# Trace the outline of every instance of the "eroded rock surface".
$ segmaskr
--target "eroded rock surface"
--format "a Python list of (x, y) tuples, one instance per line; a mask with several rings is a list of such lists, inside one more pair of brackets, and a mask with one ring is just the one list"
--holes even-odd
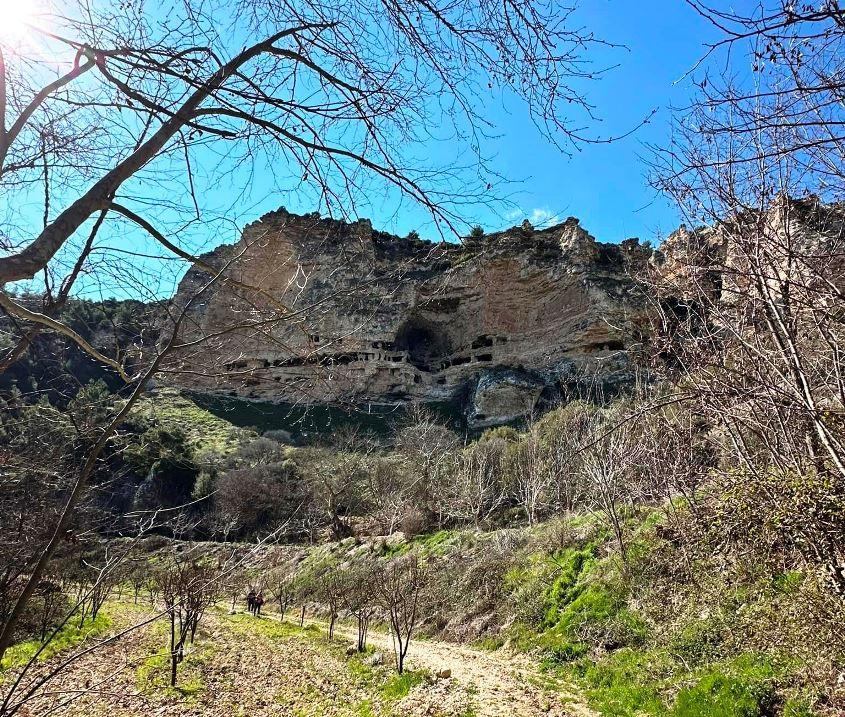
[(209, 275), (192, 269), (181, 282), (174, 305), (188, 307), (181, 337), (190, 344), (171, 366), (171, 382), (191, 389), (272, 401), (321, 403), (335, 401), (386, 404), (414, 401), (448, 401), (458, 404), (473, 426), (495, 425), (524, 415), (544, 404), (597, 387), (610, 390), (631, 380), (629, 324), (641, 309), (629, 270), (648, 261), (651, 251), (632, 239), (619, 245), (598, 243), (574, 218), (548, 229), (518, 227), (458, 245), (403, 239), (374, 230), (366, 219), (352, 224), (279, 210), (246, 227), (238, 244), (220, 247), (202, 259), (222, 271), (222, 279), (199, 294)]

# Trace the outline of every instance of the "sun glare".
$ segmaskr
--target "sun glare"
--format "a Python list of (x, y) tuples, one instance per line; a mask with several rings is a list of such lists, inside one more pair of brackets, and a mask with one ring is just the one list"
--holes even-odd
[(43, 4), (38, 0), (0, 0), (0, 40), (9, 43), (14, 43), (26, 40), (32, 33), (32, 27), (37, 24), (39, 15), (44, 11)]

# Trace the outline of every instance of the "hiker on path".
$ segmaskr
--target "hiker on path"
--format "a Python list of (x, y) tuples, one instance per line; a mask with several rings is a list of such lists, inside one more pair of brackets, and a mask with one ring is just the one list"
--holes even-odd
[(256, 616), (260, 616), (261, 608), (264, 602), (263, 594), (260, 593), (255, 597), (254, 602), (255, 608), (254, 613)]
[(255, 614), (256, 598), (256, 591), (251, 588), (247, 595), (247, 606), (248, 610), (251, 614)]

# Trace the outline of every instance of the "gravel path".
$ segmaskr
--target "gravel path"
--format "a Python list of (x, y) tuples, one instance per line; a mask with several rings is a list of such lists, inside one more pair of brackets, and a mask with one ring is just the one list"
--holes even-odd
[[(580, 701), (574, 688), (563, 682), (554, 682), (554, 691), (542, 685), (549, 682), (549, 678), (542, 676), (526, 656), (495, 652), (488, 652), (457, 644), (433, 640), (412, 640), (407, 659), (410, 669), (425, 669), (435, 674), (444, 669), (450, 670), (452, 678), (468, 688), (474, 697), (475, 714), (479, 717), (534, 717), (538, 715), (553, 715), (563, 717), (587, 717), (595, 714)], [(370, 631), (369, 642), (383, 652), (386, 662), (392, 660), (393, 648), (390, 636), (380, 632)], [(353, 631), (344, 626), (339, 629), (344, 636), (353, 639)]]

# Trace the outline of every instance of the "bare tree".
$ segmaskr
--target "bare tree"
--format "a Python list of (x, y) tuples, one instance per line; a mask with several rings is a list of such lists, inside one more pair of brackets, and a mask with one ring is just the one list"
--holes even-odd
[(305, 474), (310, 478), (314, 505), (319, 511), (322, 525), (328, 523), (332, 538), (338, 540), (353, 536), (353, 530), (348, 521), (349, 516), (355, 513), (362, 500), (362, 490), (367, 460), (366, 455), (355, 451), (343, 451), (335, 452), (329, 449), (317, 448), (310, 448), (301, 450), (298, 460)]
[(542, 512), (548, 504), (550, 489), (552, 485), (552, 477), (539, 440), (533, 433), (529, 433), (524, 440), (512, 446), (508, 452), (508, 470), (514, 498), (517, 504), (524, 512), (529, 525), (534, 525)]
[(169, 619), (170, 686), (176, 686), (178, 664), (183, 662), (186, 644), (193, 641), (200, 621), (208, 607), (214, 603), (219, 593), (220, 566), (199, 557), (188, 547), (183, 553), (175, 553), (167, 558), (163, 564), (155, 570), (153, 578), (156, 584), (157, 594), (162, 601)]
[(594, 508), (608, 521), (615, 537), (621, 560), (627, 564), (627, 549), (625, 538), (623, 509), (626, 504), (631, 505), (640, 496), (635, 477), (642, 450), (639, 432), (633, 422), (626, 419), (618, 409), (594, 423), (594, 439), (584, 449), (581, 469), (587, 482), (590, 499)]
[(394, 647), (396, 669), (400, 675), (404, 672), (406, 656), (415, 630), (419, 622), (421, 609), (421, 598), (425, 584), (426, 571), (415, 554), (393, 559), (379, 566), (375, 575), (375, 593), (378, 603), (387, 615)]
[(277, 568), (270, 577), (270, 583), (272, 590), (272, 595), (278, 604), (279, 610), (280, 620), (284, 621), (286, 613), (295, 598), (295, 584), (293, 575), (287, 569), (281, 568)]
[(539, 420), (534, 428), (550, 473), (551, 487), (551, 500), (557, 510), (570, 511), (582, 506), (586, 497), (581, 464), (583, 448), (588, 444), (598, 406), (583, 401), (573, 401), (562, 408), (555, 410)]
[(356, 648), (358, 652), (365, 652), (367, 643), (367, 637), (371, 620), (376, 611), (376, 604), (373, 596), (374, 584), (374, 572), (370, 566), (365, 565), (344, 570), (343, 579), (347, 585), (343, 593), (343, 603), (348, 614), (355, 618), (357, 627)]
[(427, 511), (435, 520), (438, 527), (442, 527), (443, 520), (447, 507), (442, 498), (445, 494), (446, 483), (450, 480), (454, 464), (454, 457), (459, 446), (457, 435), (440, 422), (429, 412), (421, 406), (412, 406), (407, 425), (401, 429), (396, 437), (396, 449), (405, 459), (407, 463), (406, 470), (411, 474), (410, 485), (410, 493), (421, 509)]
[[(689, 2), (722, 33), (696, 70), (699, 91), (691, 107), (678, 114), (673, 144), (655, 151), (654, 183), (678, 201), (694, 229), (684, 228), (667, 238), (650, 277), (656, 345), (661, 370), (688, 399), (689, 410), (701, 415), (709, 428), (712, 449), (720, 456), (718, 493), (737, 499), (726, 518), (732, 538), (764, 546), (776, 532), (778, 539), (812, 563), (824, 566), (838, 590), (845, 590), (845, 544), (839, 527), (825, 519), (806, 518), (831, 514), (845, 493), (845, 453), (841, 417), (845, 411), (845, 387), (842, 373), (845, 272), (843, 194), (843, 88), (845, 27), (839, 3), (807, 4), (780, 2), (765, 5), (752, 13), (711, 7), (696, 0)], [(774, 532), (759, 516), (779, 514)], [(829, 489), (809, 490), (820, 482)]]
[(454, 475), (454, 495), (449, 498), (449, 510), (460, 518), (472, 521), (477, 529), (504, 504), (508, 494), (508, 487), (505, 480), (505, 453), (508, 444), (502, 438), (492, 437), (469, 444), (460, 455)]
[(345, 601), (347, 592), (350, 586), (341, 574), (340, 570), (334, 567), (329, 567), (318, 578), (316, 598), (326, 606), (329, 612), (329, 619), (327, 636), (330, 641), (334, 639), (335, 625)]
[(371, 509), (381, 526), (382, 532), (389, 535), (399, 529), (400, 522), (412, 497), (412, 487), (402, 457), (396, 454), (385, 456), (375, 454), (371, 457), (366, 468), (365, 475), (367, 494)]

